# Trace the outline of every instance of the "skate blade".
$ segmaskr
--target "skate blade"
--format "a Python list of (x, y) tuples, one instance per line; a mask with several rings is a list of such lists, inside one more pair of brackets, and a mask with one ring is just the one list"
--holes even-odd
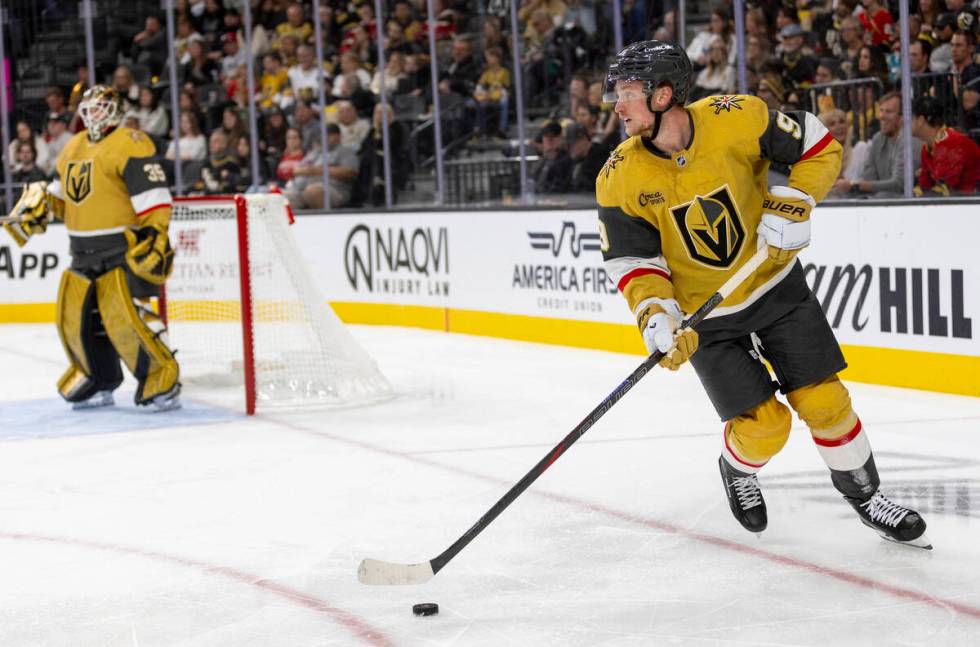
[(907, 541), (901, 541), (879, 532), (878, 534), (884, 539), (893, 543), (928, 550), (932, 550), (933, 548), (931, 543), (927, 536), (924, 534), (915, 539)]
[(107, 396), (103, 396), (98, 394), (84, 401), (72, 403), (72, 410), (76, 411), (80, 411), (114, 406), (115, 404), (112, 394), (111, 393)]
[(161, 413), (176, 410), (181, 408), (182, 404), (180, 400), (175, 398), (159, 402), (154, 401), (150, 403), (152, 413)]

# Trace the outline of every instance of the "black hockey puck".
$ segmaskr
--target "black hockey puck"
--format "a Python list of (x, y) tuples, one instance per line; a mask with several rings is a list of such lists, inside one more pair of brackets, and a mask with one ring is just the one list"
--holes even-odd
[(439, 610), (438, 604), (434, 603), (419, 603), (412, 606), (413, 614), (417, 616), (430, 616), (438, 614)]

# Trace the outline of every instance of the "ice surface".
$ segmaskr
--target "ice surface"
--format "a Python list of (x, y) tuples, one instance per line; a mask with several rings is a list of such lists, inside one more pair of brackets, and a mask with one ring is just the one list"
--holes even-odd
[[(377, 360), (399, 394), (383, 405), (334, 411), (276, 412), (247, 419), (229, 398), (188, 390), (183, 411), (153, 415), (132, 409), (132, 382), (120, 389), (116, 411), (69, 412), (53, 391), (64, 362), (53, 326), (0, 325), (0, 646), (205, 646), (434, 645), (969, 645), (980, 637), (980, 400), (853, 384), (852, 396), (871, 439), (888, 494), (923, 511), (935, 549), (931, 553), (884, 542), (863, 526), (832, 488), (816, 449), (798, 422), (786, 448), (760, 475), (769, 506), (770, 527), (757, 539), (731, 519), (716, 469), (722, 431), (692, 371), (651, 373), (476, 540), (424, 586), (371, 587), (357, 583), (356, 567), (364, 556), (411, 564), (433, 558), (459, 536), (640, 362), (638, 357), (395, 328), (353, 328), (354, 335)], [(439, 602), (439, 616), (413, 617), (413, 602)]]

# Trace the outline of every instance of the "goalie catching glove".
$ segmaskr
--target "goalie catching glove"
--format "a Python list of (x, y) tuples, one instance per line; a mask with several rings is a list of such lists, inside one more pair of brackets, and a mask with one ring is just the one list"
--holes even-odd
[(781, 186), (774, 186), (768, 192), (763, 202), (762, 219), (758, 228), (758, 233), (769, 246), (769, 257), (775, 263), (784, 264), (793, 259), (799, 250), (809, 245), (810, 239), (810, 213), (815, 205), (813, 198), (797, 189)]
[(4, 227), (17, 244), (22, 247), (33, 235), (44, 233), (52, 216), (60, 217), (60, 208), (63, 204), (47, 192), (47, 182), (39, 181), (27, 185), (11, 214), (13, 221), (4, 223)]
[(161, 285), (165, 283), (172, 270), (174, 253), (169, 241), (166, 228), (158, 225), (148, 225), (136, 230), (128, 230), (124, 232), (128, 246), (125, 256), (126, 263), (130, 270), (138, 277), (156, 285)]
[(684, 316), (676, 300), (653, 298), (641, 303), (637, 319), (646, 348), (650, 354), (659, 351), (666, 354), (658, 364), (670, 370), (676, 370), (691, 357), (697, 348), (699, 339), (697, 332), (690, 328), (678, 329)]

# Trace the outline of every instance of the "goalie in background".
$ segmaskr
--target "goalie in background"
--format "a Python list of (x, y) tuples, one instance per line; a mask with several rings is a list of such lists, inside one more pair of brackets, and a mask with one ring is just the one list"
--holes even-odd
[(73, 136), (56, 160), (56, 179), (50, 183), (36, 182), (29, 185), (15, 207), (12, 220), (3, 226), (21, 247), (35, 234), (43, 233), (51, 219), (63, 220), (69, 233), (71, 264), (61, 277), (56, 310), (57, 328), (70, 365), (58, 382), (59, 394), (76, 409), (113, 405), (113, 392), (123, 381), (120, 358), (138, 381), (135, 403), (163, 410), (179, 408), (179, 370), (173, 352), (168, 348), (164, 325), (149, 305), (171, 272), (173, 256), (168, 237), (172, 200), (163, 168), (154, 154), (155, 146), (145, 133), (120, 126), (124, 109), (119, 95), (112, 87), (97, 85), (84, 92), (78, 110), (87, 130)]
[[(708, 97), (685, 107), (693, 70), (685, 51), (672, 44), (649, 40), (625, 47), (608, 71), (604, 100), (612, 102), (630, 137), (613, 152), (596, 181), (601, 246), (606, 267), (635, 314), (648, 351), (666, 353), (661, 364), (674, 370), (689, 359), (725, 427), (719, 467), (732, 513), (745, 528), (758, 534), (767, 527), (767, 510), (756, 475), (783, 447), (791, 430), (792, 409), (807, 426), (830, 472), (832, 483), (867, 525), (889, 540), (929, 548), (924, 521), (917, 512), (885, 499), (868, 438), (837, 375), (847, 364), (820, 305), (807, 284), (796, 254), (810, 243), (810, 210), (825, 196), (839, 173), (842, 148), (814, 115), (804, 111), (778, 112), (756, 97), (735, 95)], [(744, 264), (762, 243), (768, 245), (769, 259), (694, 329), (678, 327), (685, 313), (691, 313)], [(791, 167), (787, 186), (768, 186), (767, 174), (771, 162)], [(763, 357), (774, 367), (775, 382), (762, 361)], [(775, 397), (777, 389), (785, 395), (789, 408)]]

